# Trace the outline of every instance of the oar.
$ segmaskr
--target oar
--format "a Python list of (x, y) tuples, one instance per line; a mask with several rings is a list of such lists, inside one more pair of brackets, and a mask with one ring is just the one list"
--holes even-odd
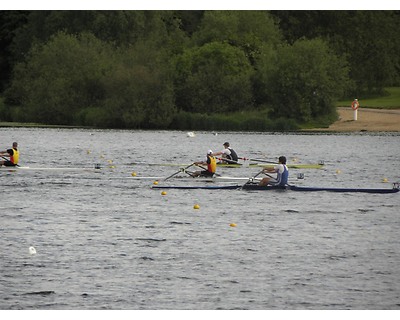
[[(2, 156), (0, 157), (7, 161), (8, 161), (10, 160)], [(18, 164), (15, 164), (15, 166), (20, 167)]]
[(264, 169), (262, 170), (252, 177), (250, 177), (248, 181), (243, 185), (245, 185), (254, 180), (254, 178), (255, 178), (262, 173), (263, 173), (267, 176), (273, 179), (275, 179), (274, 177), (264, 172)]
[(243, 165), (237, 161), (231, 159), (223, 158), (217, 158), (218, 160), (223, 161), (224, 161), (228, 164), (236, 164)]
[(167, 180), (171, 178), (181, 172), (183, 172), (187, 169), (196, 164), (194, 163), (193, 163), (188, 166), (184, 168), (181, 168), (180, 170), (166, 178), (163, 180)]
[(252, 177), (250, 177), (246, 183), (244, 185), (248, 184), (249, 183), (254, 180), (254, 178), (258, 176), (259, 175), (264, 172), (264, 169), (262, 170)]
[[(198, 167), (204, 170), (209, 170), (204, 167), (200, 165), (195, 165)], [(214, 173), (214, 175), (218, 176), (222, 176), (220, 174)]]
[(276, 178), (266, 173), (264, 173), (265, 175), (273, 179), (277, 179)]
[(238, 158), (246, 161), (247, 160), (257, 162), (261, 162), (273, 164), (279, 164), (278, 162), (274, 162), (260, 159), (256, 159), (241, 157), (243, 158)]

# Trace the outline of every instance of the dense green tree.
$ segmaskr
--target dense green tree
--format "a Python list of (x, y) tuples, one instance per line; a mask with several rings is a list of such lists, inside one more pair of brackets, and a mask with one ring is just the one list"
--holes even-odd
[(230, 112), (246, 108), (252, 105), (251, 79), (253, 70), (243, 51), (228, 44), (217, 42), (211, 42), (200, 47), (196, 47), (187, 50), (177, 58), (175, 69), (175, 79), (176, 101), (178, 109), (191, 112), (208, 113), (215, 113)]
[(203, 10), (196, 10), (198, 11), (189, 10), (191, 11), (185, 10), (174, 11), (174, 17), (179, 21), (179, 25), (181, 29), (182, 30), (189, 36), (190, 36), (199, 29), (199, 26), (203, 18), (204, 12)]
[[(206, 11), (197, 31), (193, 33), (192, 42), (195, 47), (180, 58), (180, 62), (176, 71), (176, 79), (177, 105), (179, 109), (195, 112), (228, 112), (252, 107), (254, 103), (252, 83), (257, 62), (266, 50), (268, 54), (271, 49), (279, 44), (281, 40), (280, 33), (268, 12), (262, 11)], [(234, 52), (233, 48), (241, 51), (249, 62), (240, 58), (239, 69), (243, 67), (243, 72), (229, 71), (230, 57), (234, 57), (228, 51)], [(226, 60), (218, 60), (224, 56)], [(217, 48), (218, 43), (223, 44)], [(247, 64), (253, 64), (252, 68)], [(225, 51), (224, 55), (220, 54)]]
[(184, 41), (184, 32), (180, 28), (179, 22), (177, 22), (172, 11), (81, 11), (33, 11), (29, 14), (27, 23), (20, 28), (16, 29), (16, 35), (14, 40), (13, 51), (15, 55), (21, 59), (30, 49), (34, 43), (42, 44), (47, 42), (51, 36), (61, 31), (67, 34), (75, 35), (86, 32), (92, 34), (99, 39), (113, 44), (117, 47), (129, 47), (141, 40), (145, 40), (149, 38), (157, 38), (160, 45), (164, 45), (172, 40), (179, 42)]
[[(75, 36), (59, 33), (44, 46), (35, 46), (26, 62), (20, 64), (16, 67), (13, 85), (7, 93), (9, 101), (14, 97), (16, 104), (21, 106), (27, 120), (52, 124), (77, 124), (92, 125), (104, 127), (164, 127), (168, 125), (172, 118), (174, 111), (172, 81), (166, 81), (169, 69), (151, 68), (141, 64), (136, 50), (131, 54), (125, 51), (116, 51), (112, 46), (90, 34)], [(157, 54), (153, 54), (152, 62), (156, 66)], [(146, 51), (147, 56), (151, 55), (148, 47)]]
[(355, 88), (348, 88), (350, 92), (359, 94), (368, 95), (375, 93), (381, 93), (385, 86), (400, 85), (400, 58), (398, 54), (400, 46), (399, 32), (400, 34), (399, 12), (393, 11), (367, 11), (272, 11), (273, 15), (279, 18), (279, 25), (286, 39), (290, 44), (301, 38), (312, 39), (318, 37), (325, 39), (336, 53), (345, 56), (349, 62), (350, 72), (350, 77), (354, 80)]
[(12, 52), (12, 44), (14, 40), (16, 30), (25, 24), (29, 13), (28, 11), (0, 11), (0, 92), (2, 92), (8, 85), (10, 81), (10, 76), (13, 68), (16, 62), (14, 59)]
[(277, 46), (281, 41), (281, 34), (275, 23), (274, 19), (265, 11), (205, 11), (203, 19), (198, 31), (193, 34), (193, 41), (198, 45), (203, 45), (210, 42), (218, 41), (227, 43), (242, 50), (252, 64), (255, 60), (260, 53), (265, 45), (270, 45)]
[[(181, 111), (180, 123), (190, 118), (189, 113), (202, 113), (197, 119), (205, 119), (203, 115), (229, 113), (241, 110), (272, 110), (271, 115), (282, 120), (287, 117), (303, 122), (334, 115), (333, 101), (345, 95), (357, 96), (382, 93), (384, 86), (400, 85), (400, 63), (399, 12), (392, 11), (245, 11), (0, 11), (0, 66), (1, 70), (0, 83), (4, 98), (0, 112), (3, 119), (61, 124), (83, 124), (109, 127), (140, 128), (167, 128), (175, 117), (177, 110)], [(261, 125), (268, 125), (269, 120)]]
[(269, 107), (271, 103), (271, 94), (268, 83), (269, 79), (276, 69), (276, 62), (278, 58), (277, 56), (278, 52), (276, 48), (266, 45), (262, 49), (256, 60), (255, 65), (255, 71), (252, 79), (253, 93), (253, 97), (256, 108), (260, 109), (264, 109)]
[(103, 109), (107, 109), (114, 120), (114, 124), (109, 124), (105, 126), (133, 128), (166, 128), (170, 123), (176, 111), (174, 100), (173, 84), (169, 65), (166, 60), (166, 56), (164, 52), (151, 47), (151, 43), (143, 42), (128, 50), (124, 50), (121, 54), (121, 60), (106, 81), (104, 85), (106, 92), (106, 99), (102, 103)]
[(274, 56), (276, 47), (281, 44), (282, 36), (274, 18), (266, 11), (205, 11), (203, 20), (197, 32), (193, 34), (193, 42), (197, 45), (202, 45), (213, 41), (217, 41), (228, 44), (243, 51), (246, 56), (253, 67), (253, 72), (251, 80), (253, 100), (246, 106), (242, 106), (243, 108), (253, 106), (255, 107), (264, 106), (268, 103), (268, 98), (265, 92), (265, 80), (269, 67), (273, 62), (270, 58)]
[[(350, 66), (350, 76), (356, 83), (356, 93), (364, 95), (378, 94), (382, 94), (385, 86), (392, 86), (400, 84), (400, 41), (399, 36), (400, 32), (399, 15), (390, 12), (380, 11), (356, 11), (352, 17), (348, 17), (346, 26), (340, 25), (339, 30), (342, 38), (338, 40), (333, 36), (331, 42), (338, 41), (341, 45), (335, 47), (337, 52), (342, 53), (346, 53)], [(343, 29), (348, 31), (349, 36), (345, 38), (344, 33)]]
[[(79, 12), (76, 17), (67, 12), (39, 13), (31, 18), (30, 24), (36, 26), (43, 33), (40, 40), (32, 41), (35, 45), (26, 59), (15, 68), (15, 75), (12, 87), (6, 94), (8, 102), (22, 106), (25, 117), (35, 121), (50, 123), (71, 124), (75, 123), (89, 125), (117, 127), (167, 127), (175, 111), (172, 81), (169, 63), (171, 54), (182, 51), (182, 47), (187, 40), (185, 34), (179, 27), (171, 12), (134, 12), (136, 25), (141, 25), (145, 31), (123, 30), (125, 34), (135, 35), (130, 45), (128, 40), (109, 41), (107, 34), (114, 32), (120, 35), (122, 33), (105, 27), (109, 23), (101, 22), (107, 13), (98, 14)], [(79, 16), (101, 21), (88, 25), (98, 34), (60, 32), (46, 41), (47, 36), (52, 28), (32, 22), (40, 17), (58, 26), (53, 28), (60, 29), (64, 26), (68, 30), (88, 29), (83, 19), (80, 24), (74, 22)], [(122, 13), (110, 13), (107, 22), (118, 20), (117, 28), (123, 28), (125, 19), (118, 19), (114, 17), (127, 17)], [(30, 30), (27, 34), (35, 34), (34, 30)], [(133, 17), (129, 11), (128, 16)]]
[(307, 122), (319, 117), (328, 116), (333, 116), (335, 112), (334, 102), (336, 97), (341, 96), (349, 83), (348, 74), (348, 69), (345, 64), (345, 60), (341, 59), (330, 52), (328, 45), (323, 40), (317, 39), (312, 40), (298, 40), (292, 45), (286, 45), (281, 47), (278, 51), (274, 69), (266, 84), (271, 98), (272, 110), (271, 115), (275, 118), (292, 118), (302, 122)]
[(84, 34), (80, 36), (72, 36), (61, 32), (51, 38), (47, 44), (42, 46), (35, 44), (26, 60), (16, 65), (12, 86), (7, 92), (8, 101), (12, 101), (22, 107), (27, 118), (35, 121), (53, 124), (73, 124), (74, 115), (77, 110), (90, 106), (96, 105), (104, 96), (103, 78), (108, 76), (113, 69), (111, 56), (113, 55), (111, 48), (100, 41), (90, 34)]

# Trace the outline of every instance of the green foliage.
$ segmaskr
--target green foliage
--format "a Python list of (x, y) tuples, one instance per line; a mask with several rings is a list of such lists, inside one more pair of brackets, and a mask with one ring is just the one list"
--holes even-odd
[[(349, 38), (345, 38), (346, 46), (351, 47), (355, 49), (348, 58), (351, 68), (350, 76), (355, 80), (357, 90), (353, 93), (357, 94), (374, 93), (383, 94), (383, 90), (385, 86), (392, 86), (396, 84), (400, 84), (400, 58), (399, 53), (400, 41), (399, 37), (400, 29), (399, 18), (398, 14), (391, 14), (390, 12), (378, 11), (357, 11), (350, 20), (352, 32), (352, 34)], [(343, 46), (340, 50), (344, 51)]]
[(271, 115), (275, 118), (283, 117), (296, 119), (301, 122), (306, 122), (320, 116), (335, 114), (335, 109), (334, 104), (335, 98), (342, 95), (349, 82), (347, 75), (348, 70), (343, 61), (339, 58), (329, 52), (329, 49), (325, 42), (319, 39), (313, 40), (301, 40), (297, 41), (291, 46), (282, 46), (278, 52), (278, 58), (275, 64), (275, 68), (268, 80), (268, 91), (271, 97), (271, 101), (273, 109)]
[[(163, 20), (171, 20), (171, 12), (167, 11), (123, 11), (119, 10), (111, 11), (98, 11), (94, 10), (86, 11), (75, 10), (71, 11), (52, 11), (34, 11), (30, 12), (26, 25), (22, 28), (18, 29), (14, 41), (13, 49), (16, 55), (23, 55), (27, 53), (35, 42), (44, 43), (48, 41), (51, 37), (60, 32), (68, 34), (75, 35), (82, 33), (89, 33), (94, 35), (97, 39), (123, 47), (134, 45), (137, 41), (157, 35), (158, 41), (163, 41), (164, 36), (173, 29), (169, 23), (170, 29), (167, 30)], [(166, 32), (160, 32), (161, 28)], [(178, 26), (174, 27), (179, 30)]]
[(111, 53), (110, 48), (90, 34), (84, 34), (79, 37), (68, 35), (64, 33), (60, 33), (54, 36), (45, 46), (34, 46), (28, 60), (15, 66), (14, 82), (6, 95), (16, 103), (22, 105), (26, 116), (36, 122), (42, 122), (50, 124), (72, 124), (74, 112), (84, 107), (95, 106), (104, 94), (104, 88), (101, 84), (102, 80), (113, 68), (109, 61)]
[[(147, 127), (164, 127), (168, 125), (175, 110), (172, 86), (172, 80), (168, 80), (168, 68), (155, 68), (156, 55), (153, 55), (152, 68), (140, 64), (135, 60), (140, 60), (140, 51), (144, 56), (144, 49), (136, 49), (134, 56), (130, 51), (116, 51), (113, 47), (89, 34), (75, 36), (59, 33), (43, 46), (35, 46), (26, 62), (16, 66), (13, 84), (6, 94), (8, 101), (23, 107), (24, 117), (36, 122), (41, 122), (51, 124), (75, 124), (106, 127), (128, 127), (132, 128)], [(151, 56), (148, 49), (146, 54)]]
[(176, 102), (178, 109), (191, 112), (210, 113), (233, 112), (252, 105), (251, 78), (253, 74), (253, 70), (248, 60), (242, 51), (227, 44), (218, 42), (212, 42), (199, 47), (195, 47), (184, 51), (183, 54), (177, 57), (175, 65), (175, 82)]
[(264, 111), (242, 112), (238, 112), (227, 114), (210, 114), (193, 113), (182, 111), (176, 114), (171, 124), (171, 128), (181, 130), (198, 130), (221, 131), (256, 131), (260, 132), (267, 131), (280, 131), (297, 130), (299, 127), (297, 123), (294, 119), (289, 119), (281, 118), (273, 121), (268, 118), (267, 111), (263, 110)]
[(127, 68), (126, 65), (122, 65), (113, 72), (105, 85), (107, 97), (102, 104), (109, 110), (110, 115), (120, 116), (120, 125), (117, 127), (136, 128), (163, 128), (169, 125), (175, 112), (174, 99), (171, 81), (159, 70), (152, 71), (151, 69), (140, 65)]
[(75, 120), (78, 125), (95, 127), (102, 128), (114, 127), (118, 127), (118, 120), (110, 116), (110, 112), (106, 108), (94, 107), (90, 107), (80, 110), (75, 116)]
[(400, 85), (400, 46), (398, 12), (393, 11), (153, 11), (0, 11), (0, 68), (0, 83), (5, 99), (0, 105), (0, 117), (6, 120), (121, 128), (168, 128), (224, 130), (293, 130), (299, 124), (328, 123), (336, 118), (335, 100), (349, 96), (361, 99), (385, 94), (384, 87)]
[(302, 38), (312, 39), (317, 38), (322, 38), (328, 42), (330, 47), (336, 54), (346, 56), (350, 69), (349, 75), (354, 82), (355, 86), (350, 88), (348, 93), (359, 96), (374, 93), (382, 94), (385, 86), (400, 85), (400, 57), (398, 53), (400, 49), (400, 28), (398, 11), (381, 11), (360, 10), (356, 11), (272, 11), (271, 14), (278, 18), (280, 28), (288, 42), (292, 43)]
[(15, 31), (26, 23), (26, 19), (29, 14), (27, 11), (0, 11), (0, 78), (0, 93), (7, 87), (13, 67), (15, 63), (15, 57), (12, 51), (12, 44), (14, 40)]
[[(400, 87), (387, 87), (384, 91), (383, 95), (379, 96), (378, 95), (372, 96), (367, 96), (365, 95), (357, 97), (360, 103), (360, 108), (366, 108), (389, 109), (400, 109)], [(336, 106), (346, 107), (350, 107), (352, 102), (354, 98), (349, 98), (347, 99), (336, 102)]]
[(9, 119), (10, 115), (9, 117), (9, 111), (4, 102), (4, 99), (2, 98), (0, 98), (0, 121), (4, 119)]
[(201, 46), (207, 43), (216, 42), (220, 42), (227, 43), (242, 50), (251, 63), (259, 56), (264, 46), (277, 46), (281, 41), (281, 35), (274, 21), (268, 12), (264, 11), (206, 11), (198, 31), (193, 34), (193, 40), (197, 45)]
[(185, 32), (188, 36), (191, 36), (194, 32), (198, 30), (200, 24), (203, 18), (204, 12), (203, 10), (194, 11), (192, 10), (180, 10), (173, 13), (175, 18), (178, 22), (180, 29)]

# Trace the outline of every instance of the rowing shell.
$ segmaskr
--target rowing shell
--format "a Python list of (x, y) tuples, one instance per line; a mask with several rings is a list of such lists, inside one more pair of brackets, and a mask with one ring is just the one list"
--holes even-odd
[[(288, 168), (295, 169), (319, 169), (323, 168), (324, 164), (288, 164), (286, 165)], [(257, 164), (251, 165), (250, 163), (250, 166), (261, 167), (268, 168), (272, 168), (277, 165), (271, 164)]]
[(238, 185), (218, 186), (213, 185), (207, 186), (163, 186), (155, 185), (150, 187), (153, 189), (190, 189), (198, 189), (217, 190), (236, 190), (241, 188), (242, 187)]
[(11, 167), (9, 166), (3, 166), (5, 167), (0, 167), (0, 171), (7, 171), (11, 172), (20, 171), (87, 171), (98, 172), (102, 169), (96, 167), (92, 168), (74, 167), (38, 167), (18, 166)]
[[(184, 182), (190, 181), (191, 182), (223, 182), (242, 181), (246, 182), (250, 179), (247, 177), (236, 177), (224, 176), (204, 177), (200, 177), (180, 176), (175, 176), (170, 179), (170, 181), (174, 180), (174, 181), (178, 180)], [(146, 180), (161, 181), (166, 179), (166, 177), (150, 176), (136, 176), (134, 177), (130, 177), (131, 179), (136, 180)], [(258, 180), (257, 178), (253, 178), (253, 180)]]
[(244, 184), (246, 185), (212, 186), (152, 186), (152, 188), (157, 189), (197, 189), (220, 190), (239, 190), (268, 191), (279, 190), (283, 191), (287, 190), (305, 192), (313, 192), (324, 191), (328, 192), (351, 193), (372, 193), (381, 194), (396, 193), (400, 191), (399, 186), (395, 184), (392, 189), (366, 188), (342, 188), (320, 187), (306, 187), (290, 185), (284, 186), (260, 186), (256, 184)]
[(323, 187), (307, 187), (290, 185), (284, 186), (260, 186), (256, 184), (245, 184), (241, 189), (248, 190), (263, 190), (261, 191), (270, 190), (286, 190), (306, 192), (316, 192), (320, 191), (344, 193), (348, 192), (355, 193), (395, 193), (400, 191), (399, 187), (394, 185), (392, 189), (370, 188), (345, 188)]
[[(233, 168), (248, 167), (246, 166), (253, 167), (257, 167), (272, 168), (276, 165), (274, 164), (258, 163), (243, 164), (239, 164), (217, 163), (218, 168), (219, 167), (226, 168)], [(293, 169), (319, 169), (323, 168), (324, 164), (323, 163), (297, 164), (291, 163), (293, 164), (287, 164), (287, 167)], [(137, 162), (139, 163), (134, 163), (131, 165), (138, 165), (161, 166), (171, 166), (186, 167), (190, 165), (190, 164), (167, 163), (141, 163)]]

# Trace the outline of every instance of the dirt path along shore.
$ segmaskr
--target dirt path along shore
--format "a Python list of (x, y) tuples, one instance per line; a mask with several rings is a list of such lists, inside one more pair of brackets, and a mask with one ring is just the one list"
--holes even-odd
[(400, 132), (400, 109), (392, 110), (361, 108), (358, 109), (357, 120), (354, 120), (354, 110), (350, 107), (338, 107), (339, 118), (340, 119), (327, 128), (317, 129), (321, 131), (354, 132), (358, 131), (385, 132)]

